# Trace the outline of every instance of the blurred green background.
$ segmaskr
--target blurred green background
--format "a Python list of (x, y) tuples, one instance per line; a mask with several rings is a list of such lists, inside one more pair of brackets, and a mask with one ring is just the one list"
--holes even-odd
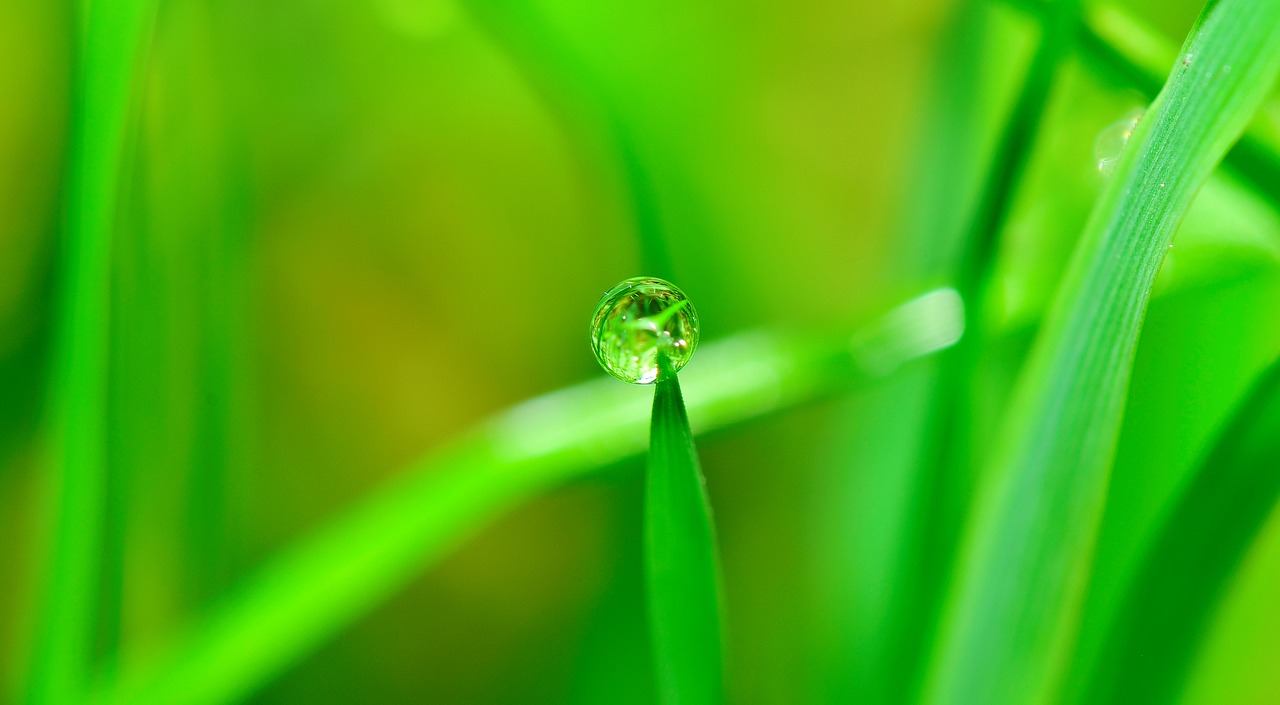
[[(984, 58), (964, 111), (947, 108), (948, 33), (958, 10), (949, 3), (586, 2), (581, 0), (389, 0), (257, 3), (161, 1), (136, 76), (111, 252), (105, 540), (101, 577), (97, 654), (156, 648), (267, 559), (493, 413), (540, 394), (603, 375), (587, 345), (588, 316), (602, 291), (643, 271), (643, 231), (661, 233), (674, 279), (697, 304), (704, 343), (755, 328), (840, 331), (946, 280), (944, 261), (966, 211), (935, 211), (925, 192), (970, 199), (1037, 35), (1029, 17), (1001, 4), (983, 5), (983, 31), (960, 42)], [(643, 462), (636, 458), (589, 475), (504, 515), (342, 633), (253, 693), (250, 702), (645, 703), (653, 700), (641, 585), (640, 512)], [(893, 590), (876, 535), (895, 514), (892, 476), (919, 429), (896, 420), (898, 378), (712, 433), (699, 441), (723, 557), (732, 703), (847, 702), (879, 646), (867, 636)], [(28, 666), (48, 537), (45, 422), (62, 224), (76, 19), (70, 4), (17, 0), (0, 4), (0, 529), (0, 698), (18, 693)], [(1251, 379), (1280, 349), (1280, 224), (1274, 206), (1226, 175), (1207, 186), (1166, 265), (1144, 332), (1112, 487), (1106, 520), (1118, 539), (1099, 548), (1098, 571), (1121, 570)], [(994, 342), (971, 421), (979, 434), (997, 422), (1003, 393), (1100, 187), (1093, 149), (1098, 132), (1147, 100), (1136, 90), (1072, 57), (1060, 69), (1025, 177), (1018, 183), (988, 309), (968, 315)], [(1263, 664), (1276, 658), (1280, 611), (1270, 599), (1280, 561), (1280, 523), (1272, 519), (1204, 639), (1188, 702), (1275, 702)], [(1123, 6), (1176, 47), (1201, 8), (1183, 1)], [(938, 164), (938, 119), (955, 128), (954, 162)], [(1261, 129), (1280, 125), (1272, 108)]]

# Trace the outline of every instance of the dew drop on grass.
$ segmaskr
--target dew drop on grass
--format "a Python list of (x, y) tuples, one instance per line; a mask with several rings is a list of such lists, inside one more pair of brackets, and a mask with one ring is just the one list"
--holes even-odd
[(1143, 113), (1142, 109), (1136, 109), (1129, 112), (1125, 117), (1106, 127), (1100, 132), (1095, 140), (1094, 149), (1094, 157), (1099, 172), (1106, 174), (1113, 170), (1134, 130), (1141, 118)]
[(670, 282), (652, 277), (637, 277), (622, 281), (607, 292), (596, 306), (591, 325), (592, 347), (598, 362), (613, 376), (627, 383), (651, 384), (660, 378), (659, 355), (665, 355), (670, 364), (671, 374), (677, 372), (688, 362), (698, 343), (698, 321), (695, 309), (683, 292)]

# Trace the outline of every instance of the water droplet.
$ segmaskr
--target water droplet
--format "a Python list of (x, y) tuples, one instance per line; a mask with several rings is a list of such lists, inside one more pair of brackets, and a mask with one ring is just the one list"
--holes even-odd
[(1094, 150), (1094, 155), (1098, 170), (1102, 173), (1109, 173), (1114, 167), (1144, 113), (1141, 109), (1136, 109), (1129, 112), (1125, 117), (1103, 129), (1095, 139)]
[(660, 378), (659, 355), (664, 356), (669, 363), (671, 372), (678, 372), (688, 361), (698, 344), (698, 318), (691, 301), (676, 286), (664, 280), (651, 277), (636, 277), (621, 282), (604, 295), (596, 307), (591, 326), (592, 348), (598, 361), (610, 374), (628, 383), (651, 384)]

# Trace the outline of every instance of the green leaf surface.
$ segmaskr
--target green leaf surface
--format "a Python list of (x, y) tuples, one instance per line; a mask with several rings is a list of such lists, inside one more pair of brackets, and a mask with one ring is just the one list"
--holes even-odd
[(1269, 703), (1274, 701), (1276, 689), (1275, 664), (1280, 661), (1280, 644), (1275, 637), (1280, 628), (1280, 611), (1275, 610), (1275, 596), (1280, 593), (1280, 512), (1273, 511), (1256, 545), (1250, 548), (1236, 576), (1231, 580), (1222, 604), (1216, 611), (1199, 656), (1196, 660), (1184, 696), (1177, 701), (1182, 705), (1220, 705), (1224, 703)]
[(153, 1), (127, 0), (110, 3), (81, 4), (80, 35), (76, 53), (64, 227), (60, 250), (60, 269), (54, 361), (50, 383), (49, 452), (49, 486), (53, 494), (51, 552), (46, 564), (26, 698), (29, 703), (58, 703), (76, 700), (87, 684), (96, 623), (94, 615), (106, 496), (107, 384), (110, 261), (127, 124), (139, 58), (153, 13)]
[(1051, 699), (1060, 683), (1065, 654), (1074, 636), (1139, 331), (1152, 286), (1174, 232), (1198, 190), (1267, 96), (1280, 69), (1280, 3), (1250, 0), (1223, 0), (1210, 4), (1188, 40), (1163, 91), (1141, 120), (1092, 214), (1018, 386), (996, 451), (991, 483), (980, 500), (970, 527), (926, 698), (931, 703), (1036, 703)]
[[(1280, 333), (1266, 318), (1280, 303), (1280, 279), (1275, 272), (1237, 268), (1237, 278), (1154, 300), (1148, 311), (1134, 367), (1134, 373), (1092, 566), (1092, 572), (1063, 702), (1080, 702), (1088, 679), (1147, 552), (1220, 434), (1259, 377), (1280, 350)], [(1182, 256), (1187, 217), (1173, 253)]]
[(1126, 596), (1097, 665), (1091, 684), (1080, 702), (1092, 703), (1175, 702), (1181, 685), (1188, 679), (1200, 641), (1227, 585), (1280, 499), (1280, 366), (1275, 363), (1263, 375), (1234, 416), (1165, 521)]
[(723, 661), (719, 566), (714, 529), (705, 487), (677, 375), (671, 373), (656, 385), (652, 412), (645, 496), (645, 552), (650, 628), (659, 696), (663, 703), (715, 704), (723, 701)]

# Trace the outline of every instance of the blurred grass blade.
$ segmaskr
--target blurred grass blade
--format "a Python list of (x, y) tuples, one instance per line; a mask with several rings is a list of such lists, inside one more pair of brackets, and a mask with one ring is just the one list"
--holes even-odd
[(104, 521), (109, 287), (112, 233), (119, 192), (118, 184), (135, 72), (153, 11), (150, 0), (124, 0), (110, 3), (81, 4), (81, 34), (75, 61), (65, 228), (60, 251), (61, 263), (54, 359), (50, 388), (50, 486), (54, 492), (52, 553), (47, 561), (26, 695), (30, 704), (76, 701), (87, 684), (93, 646), (102, 525)]
[[(897, 704), (920, 678), (920, 653), (926, 649), (925, 627), (935, 616), (943, 584), (921, 578), (946, 568), (920, 562), (926, 527), (918, 508), (936, 498), (937, 478), (947, 471), (923, 462), (920, 438), (933, 429), (926, 424), (942, 381), (942, 360), (934, 359), (862, 393), (848, 405), (831, 461), (827, 492), (816, 498), (818, 523), (813, 535), (823, 573), (820, 607), (825, 632), (818, 646), (824, 701)], [(994, 61), (1006, 38), (989, 2), (970, 0), (956, 3), (945, 16), (931, 65), (928, 104), (915, 129), (913, 183), (907, 202), (900, 207), (902, 241), (893, 278), (908, 281), (954, 281), (963, 264), (973, 261), (976, 246), (970, 237), (982, 203), (990, 200), (993, 143), (1009, 142), (1001, 124), (1026, 66)], [(954, 305), (961, 309), (964, 303), (956, 295)]]
[[(489, 422), (447, 450), (408, 469), (407, 477), (369, 499), (270, 563), (227, 599), (225, 604), (168, 652), (135, 664), (125, 681), (109, 683), (99, 695), (99, 702), (157, 703), (229, 703), (243, 697), (351, 622), (487, 521), (518, 503), (587, 471), (643, 450), (648, 391), (608, 378), (560, 391), (519, 405)], [(706, 346), (699, 354), (709, 373), (702, 386), (702, 417), (715, 426), (813, 396), (852, 377), (853, 365), (824, 366), (766, 336), (755, 335)]]
[(1080, 702), (1097, 704), (1142, 702), (1151, 703), (1176, 702), (1181, 687), (1186, 683), (1203, 634), (1229, 582), (1280, 500), (1280, 376), (1280, 362), (1272, 364), (1234, 415), (1160, 530), (1125, 598), (1095, 670), (1090, 687)]
[(1175, 230), (1200, 187), (1265, 99), (1280, 68), (1280, 4), (1269, 0), (1223, 0), (1211, 3), (1191, 34), (1163, 91), (1141, 120), (1089, 220), (1067, 276), (1049, 312), (1007, 414), (1005, 431), (996, 451), (991, 485), (984, 490), (969, 530), (927, 697), (932, 703), (1038, 703), (1052, 698), (1059, 684), (1064, 657), (1074, 635), (1138, 335), (1151, 287)]
[[(888, 667), (880, 687), (892, 702), (915, 696), (925, 675), (923, 665), (945, 596), (946, 582), (962, 532), (966, 511), (980, 478), (974, 452), (977, 437), (974, 406), (977, 372), (986, 348), (986, 333), (975, 316), (959, 344), (938, 358), (939, 370), (926, 424), (917, 490), (910, 495), (909, 523), (903, 537), (894, 582), (897, 586), (889, 610), (890, 631), (881, 655)], [(1078, 3), (1073, 0), (1056, 0), (1039, 24), (1039, 41), (1002, 125), (973, 210), (968, 219), (952, 274), (959, 295), (971, 311), (984, 311), (1000, 241), (1028, 165), (1063, 60), (1069, 53)]]
[(512, 64), (527, 75), (530, 82), (544, 99), (550, 111), (564, 121), (564, 130), (580, 144), (587, 141), (580, 135), (594, 129), (607, 152), (606, 173), (614, 173), (627, 202), (638, 247), (641, 272), (667, 279), (675, 279), (671, 257), (664, 232), (655, 171), (644, 156), (640, 137), (645, 133), (620, 105), (608, 82), (598, 75), (598, 69), (578, 55), (555, 30), (538, 7), (523, 0), (466, 0), (461, 4), (477, 22), (513, 59)]
[(937, 53), (931, 60), (933, 77), (929, 84), (930, 110), (923, 115), (917, 128), (920, 140), (912, 156), (917, 180), (907, 202), (900, 207), (904, 237), (900, 252), (902, 272), (897, 275), (911, 280), (946, 281), (953, 279), (959, 262), (967, 260), (965, 240), (987, 177), (987, 169), (998, 114), (1006, 109), (998, 65), (992, 58), (1003, 37), (994, 25), (991, 4), (978, 0), (957, 3), (944, 22)]
[(723, 702), (723, 663), (721, 627), (719, 570), (715, 536), (702, 475), (677, 376), (669, 372), (669, 378), (657, 382), (652, 411), (645, 502), (645, 551), (650, 629), (659, 696), (662, 703), (713, 704)]
[(1071, 45), (1073, 23), (1079, 8), (1077, 0), (1054, 0), (1040, 24), (1040, 42), (1026, 72), (1022, 86), (1003, 128), (965, 238), (956, 268), (956, 286), (962, 298), (975, 310), (982, 310), (979, 301), (994, 264), (1001, 233), (1026, 166), (1058, 73), (1058, 68)]
[[(94, 703), (213, 704), (239, 700), (345, 627), (487, 521), (516, 504), (586, 472), (643, 451), (648, 390), (604, 378), (535, 398), (495, 417), (447, 449), (407, 468), (402, 479), (362, 502), (275, 559), (238, 587), (207, 617), (160, 651), (133, 654), (120, 678), (108, 673), (94, 694)], [(952, 345), (962, 324), (954, 291), (940, 290), (912, 299), (869, 327), (873, 334), (814, 337), (753, 331), (701, 347), (697, 358), (681, 372), (699, 432), (723, 427), (848, 389), (876, 374), (892, 355), (898, 365)]]

